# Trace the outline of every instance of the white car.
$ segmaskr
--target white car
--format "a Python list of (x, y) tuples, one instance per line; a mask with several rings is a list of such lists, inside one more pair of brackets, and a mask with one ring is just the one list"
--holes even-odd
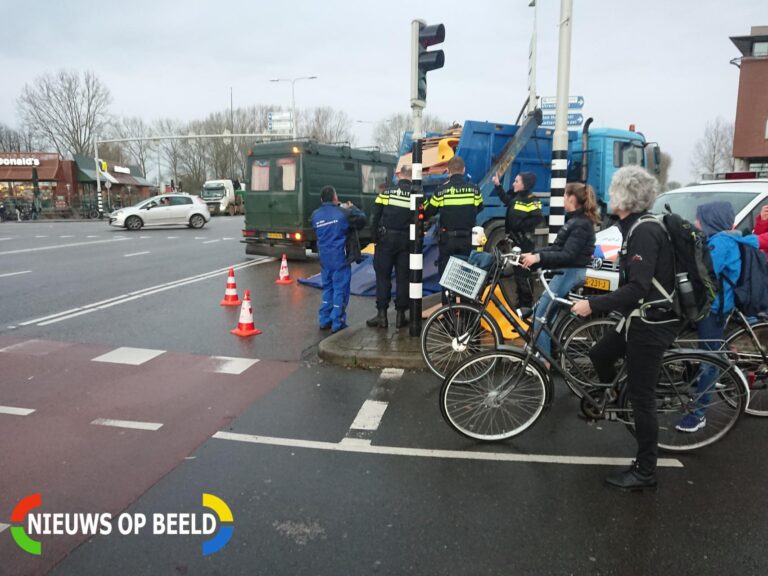
[[(658, 196), (651, 210), (652, 213), (661, 214), (667, 212), (667, 207), (690, 222), (694, 222), (698, 205), (714, 201), (730, 201), (736, 215), (735, 228), (745, 234), (751, 234), (754, 227), (755, 219), (759, 217), (761, 207), (768, 204), (768, 179), (754, 179), (752, 180), (723, 180), (709, 181), (667, 192)], [(598, 233), (592, 267), (587, 269), (587, 275), (584, 286), (585, 291), (594, 294), (617, 289), (619, 284), (618, 257), (622, 242), (622, 235), (617, 226), (612, 226)]]
[(135, 231), (145, 226), (159, 226), (182, 225), (197, 229), (202, 228), (211, 218), (208, 206), (200, 197), (186, 194), (164, 194), (147, 199), (133, 206), (116, 210), (109, 215), (109, 224)]

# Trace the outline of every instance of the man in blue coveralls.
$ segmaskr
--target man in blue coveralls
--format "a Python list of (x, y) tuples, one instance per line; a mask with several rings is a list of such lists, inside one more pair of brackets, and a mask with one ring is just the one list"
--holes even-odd
[(349, 201), (340, 207), (336, 191), (333, 186), (324, 186), (320, 193), (321, 206), (313, 212), (311, 219), (312, 225), (316, 233), (318, 250), (320, 259), (323, 292), (321, 305), (319, 311), (319, 323), (321, 329), (331, 329), (334, 334), (346, 327), (346, 307), (350, 297), (351, 263), (354, 257), (347, 244), (351, 231), (362, 229), (366, 223), (366, 215)]

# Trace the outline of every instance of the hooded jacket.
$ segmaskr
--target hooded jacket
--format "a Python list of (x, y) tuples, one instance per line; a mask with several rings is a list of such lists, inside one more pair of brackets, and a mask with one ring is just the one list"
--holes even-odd
[(730, 282), (720, 282), (720, 288), (711, 307), (711, 314), (728, 314), (734, 307), (734, 295), (731, 283), (736, 284), (741, 273), (741, 257), (739, 243), (759, 249), (758, 237), (754, 234), (742, 236), (740, 232), (732, 229), (735, 219), (733, 208), (729, 202), (718, 201), (700, 205), (697, 209), (697, 218), (702, 230), (707, 237), (714, 271), (718, 278), (727, 278)]
[(758, 238), (760, 249), (768, 256), (768, 220), (764, 220), (758, 215), (755, 221), (754, 233)]

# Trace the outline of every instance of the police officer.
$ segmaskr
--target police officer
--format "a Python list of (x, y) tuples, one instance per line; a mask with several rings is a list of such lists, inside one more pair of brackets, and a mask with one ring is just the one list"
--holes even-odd
[[(531, 172), (522, 172), (516, 176), (512, 190), (505, 192), (499, 181), (498, 175), (494, 175), (492, 180), (495, 186), (494, 191), (507, 208), (505, 223), (505, 231), (515, 245), (520, 247), (523, 253), (530, 253), (534, 247), (534, 234), (536, 226), (542, 221), (542, 203), (533, 196), (532, 190), (536, 182), (536, 175)], [(522, 267), (515, 267), (514, 276), (517, 288), (517, 307), (533, 307), (533, 290), (530, 270)]]
[(396, 327), (401, 328), (408, 324), (407, 312), (409, 305), (409, 225), (412, 219), (410, 208), (411, 178), (411, 166), (401, 166), (397, 185), (383, 190), (376, 199), (371, 222), (373, 238), (376, 243), (374, 258), (374, 268), (376, 276), (376, 299), (377, 315), (366, 322), (369, 327), (388, 328), (387, 310), (390, 302), (392, 285), (391, 276), (394, 267), (396, 279)]
[(324, 186), (320, 193), (321, 206), (312, 213), (311, 222), (316, 234), (321, 270), (323, 292), (321, 305), (319, 311), (319, 322), (321, 330), (330, 328), (334, 334), (346, 327), (346, 307), (349, 302), (351, 274), (351, 261), (348, 246), (348, 236), (353, 229), (362, 229), (366, 223), (366, 215), (349, 202), (341, 207), (334, 186)]
[[(671, 242), (664, 229), (656, 223), (639, 221), (654, 203), (659, 184), (654, 176), (638, 166), (628, 166), (615, 171), (610, 187), (610, 203), (612, 211), (621, 219), (619, 225), (624, 241), (620, 258), (620, 286), (616, 291), (576, 302), (571, 311), (581, 316), (619, 310), (624, 316), (620, 332), (611, 330), (594, 345), (589, 353), (601, 382), (612, 382), (616, 375), (616, 361), (624, 357), (627, 367), (627, 391), (631, 402), (637, 445), (637, 457), (629, 469), (608, 476), (604, 481), (608, 486), (628, 491), (655, 490), (657, 485), (658, 424), (656, 391), (664, 352), (674, 341), (680, 326), (672, 304), (663, 293), (672, 294), (675, 288), (675, 262)], [(645, 311), (640, 314), (641, 304)]]
[(441, 276), (451, 255), (469, 256), (472, 249), (472, 229), (475, 225), (476, 217), (483, 207), (483, 199), (479, 188), (474, 184), (467, 181), (464, 175), (465, 167), (463, 159), (458, 156), (453, 156), (448, 163), (449, 180), (438, 188), (431, 197), (425, 211), (425, 216), (429, 217), (438, 212), (440, 216), (440, 224), (438, 240), (439, 256), (438, 265), (439, 273)]

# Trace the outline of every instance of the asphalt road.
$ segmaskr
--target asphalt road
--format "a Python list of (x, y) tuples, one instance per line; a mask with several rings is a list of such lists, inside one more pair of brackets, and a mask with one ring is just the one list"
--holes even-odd
[[(525, 435), (498, 445), (480, 445), (455, 435), (442, 421), (437, 404), (438, 380), (421, 372), (347, 370), (323, 364), (316, 359), (318, 290), (297, 285), (275, 286), (279, 262), (243, 256), (239, 218), (216, 218), (204, 230), (162, 229), (129, 234), (98, 223), (0, 223), (0, 574), (265, 574), (766, 574), (768, 563), (761, 546), (768, 519), (764, 479), (768, 470), (760, 440), (768, 422), (746, 417), (726, 440), (695, 455), (665, 455), (658, 494), (619, 494), (601, 486), (601, 478), (633, 455), (633, 440), (622, 424), (587, 424), (577, 416), (579, 403), (561, 388), (552, 410)], [(233, 515), (231, 540), (215, 554), (202, 556), (203, 535), (102, 535), (42, 536), (43, 554), (32, 557), (15, 546), (8, 527), (14, 505), (31, 493), (42, 494), (42, 512), (134, 514), (203, 513), (202, 493), (214, 494), (227, 503)], [(235, 266), (238, 290), (251, 289), (256, 326), (265, 333), (246, 340), (228, 334), (237, 322), (238, 310), (219, 307), (229, 266)], [(372, 312), (371, 301), (353, 297), (349, 319), (360, 322)], [(293, 277), (317, 272), (317, 261), (290, 265)]]

